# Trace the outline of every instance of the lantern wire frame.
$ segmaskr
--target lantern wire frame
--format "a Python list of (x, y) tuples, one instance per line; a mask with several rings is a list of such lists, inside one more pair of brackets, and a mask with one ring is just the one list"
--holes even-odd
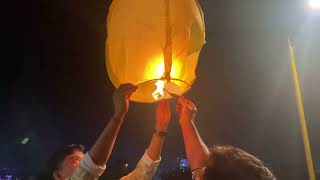
[[(177, 97), (177, 96), (181, 96), (189, 90), (191, 89), (191, 84), (190, 84), (183, 80), (175, 78), (171, 78), (168, 80), (167, 78), (163, 77), (161, 78), (151, 79), (137, 84), (136, 86), (138, 87), (137, 91), (138, 91), (143, 87), (149, 87), (149, 86), (154, 84), (153, 88), (146, 91), (142, 94), (150, 94), (150, 98), (145, 101), (149, 103), (160, 101), (167, 99), (171, 99)], [(163, 90), (164, 90), (164, 96), (161, 98), (157, 100), (153, 99), (152, 94), (153, 91), (156, 90), (156, 86), (155, 83), (160, 80), (165, 81), (165, 86)], [(135, 100), (137, 98), (131, 98), (129, 99), (133, 101), (140, 102)], [(135, 94), (134, 92), (133, 97)]]

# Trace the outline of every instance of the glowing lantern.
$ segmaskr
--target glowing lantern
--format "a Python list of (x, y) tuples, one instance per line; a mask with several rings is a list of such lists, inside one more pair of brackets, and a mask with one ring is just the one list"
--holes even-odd
[(171, 98), (170, 93), (181, 95), (190, 89), (196, 77), (195, 72), (200, 51), (205, 42), (205, 29), (203, 15), (197, 0), (113, 0), (109, 10), (107, 21), (107, 30), (108, 38), (106, 44), (106, 62), (109, 78), (116, 87), (124, 83), (130, 83), (138, 85), (138, 89), (131, 97), (131, 101), (144, 102), (153, 102), (158, 100)]

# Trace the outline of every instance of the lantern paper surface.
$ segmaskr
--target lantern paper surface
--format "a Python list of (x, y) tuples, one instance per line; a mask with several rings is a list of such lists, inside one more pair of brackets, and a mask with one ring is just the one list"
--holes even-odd
[(196, 0), (113, 0), (109, 10), (107, 22), (106, 63), (109, 77), (116, 89), (120, 84), (127, 83), (131, 83), (138, 86), (138, 90), (132, 95), (130, 100), (138, 102), (152, 102), (157, 101), (152, 95), (156, 88), (156, 82), (160, 80), (164, 82), (164, 94), (163, 99), (167, 99), (171, 98), (170, 93), (181, 95), (190, 89), (196, 77), (195, 72), (201, 48), (205, 42), (205, 29), (203, 16), (201, 8)]

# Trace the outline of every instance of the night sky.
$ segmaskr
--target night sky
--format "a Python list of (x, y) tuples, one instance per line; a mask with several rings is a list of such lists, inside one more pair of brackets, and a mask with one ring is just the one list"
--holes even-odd
[[(185, 95), (198, 106), (197, 125), (204, 140), (209, 146), (215, 144), (230, 144), (244, 149), (259, 157), (272, 167), (279, 179), (303, 180), (307, 178), (303, 144), (301, 136), (288, 52), (287, 40), (288, 34), (294, 34), (300, 79), (315, 167), (320, 171), (320, 131), (316, 128), (320, 127), (320, 95), (319, 61), (320, 44), (320, 14), (310, 14), (303, 0), (199, 0), (205, 14), (207, 44), (203, 47), (197, 70), (197, 78), (190, 92)], [(108, 78), (105, 65), (105, 19), (110, 2), (99, 0), (33, 0), (29, 1), (7, 1), (2, 4), (1, 19), (1, 60), (0, 117), (1, 121), (0, 138), (0, 168), (8, 167), (15, 168), (21, 174), (31, 174), (42, 169), (49, 154), (61, 146), (72, 143), (80, 143), (89, 148), (107, 123), (113, 112), (112, 99), (113, 86)], [(154, 129), (155, 104), (145, 104), (131, 103), (130, 109), (117, 141), (109, 164), (120, 159), (129, 160), (129, 166), (134, 166), (146, 149)], [(177, 115), (173, 112), (172, 121), (163, 150), (161, 170), (165, 170), (174, 166), (177, 157), (184, 157), (184, 148), (180, 129), (177, 122)], [(27, 136), (30, 140), (25, 146), (19, 142)]]

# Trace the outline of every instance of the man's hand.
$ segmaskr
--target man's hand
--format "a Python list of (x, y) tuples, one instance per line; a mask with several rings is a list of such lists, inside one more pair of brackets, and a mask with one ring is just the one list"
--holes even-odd
[(194, 121), (197, 111), (197, 109), (193, 102), (185, 98), (181, 97), (180, 96), (177, 100), (177, 104), (176, 109), (178, 113), (180, 116), (180, 124), (181, 122), (182, 121), (186, 121), (184, 120), (190, 121)]
[(129, 99), (132, 94), (132, 93), (136, 91), (137, 87), (131, 84), (122, 84), (113, 94), (114, 111), (114, 117), (117, 118), (123, 118), (126, 114), (128, 112), (129, 106)]
[[(186, 154), (188, 160), (190, 165), (190, 168), (193, 170), (205, 167), (209, 152), (207, 147), (203, 141), (202, 140), (194, 122), (197, 111), (196, 107), (191, 101), (187, 99), (182, 97), (178, 97), (177, 100), (177, 108), (176, 106), (177, 111), (180, 115), (180, 119), (179, 121), (183, 136), (185, 146)], [(201, 171), (194, 175), (196, 175), (196, 179), (199, 179), (198, 174), (199, 173), (200, 175), (200, 179), (201, 179), (202, 171)]]
[(169, 102), (168, 100), (164, 100), (159, 102), (158, 103), (156, 114), (156, 130), (161, 131), (167, 131), (167, 128), (171, 118), (171, 114), (170, 109)]
[[(166, 100), (158, 102), (156, 113), (156, 129), (157, 131), (166, 132), (167, 130), (168, 125), (170, 121), (171, 117), (169, 102)], [(160, 160), (161, 159), (160, 157), (165, 136), (159, 135), (161, 134), (156, 134), (154, 133), (152, 137), (151, 141), (148, 147), (147, 152), (148, 156), (154, 161)]]
[(99, 137), (96, 141), (95, 143), (90, 149), (88, 153), (96, 165), (101, 166), (101, 167), (105, 165), (109, 158), (113, 148), (124, 117), (128, 111), (129, 105), (129, 99), (131, 95), (137, 88), (137, 87), (131, 84), (122, 84), (113, 94), (114, 111), (114, 115), (102, 132)]

